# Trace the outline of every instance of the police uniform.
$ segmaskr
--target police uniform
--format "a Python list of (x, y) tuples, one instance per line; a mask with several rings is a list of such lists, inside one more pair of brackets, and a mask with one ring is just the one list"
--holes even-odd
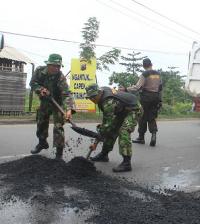
[[(148, 69), (142, 73), (139, 80), (136, 85), (128, 88), (126, 89), (131, 92), (140, 90), (140, 102), (142, 106), (143, 110), (143, 113), (139, 120), (139, 128), (138, 126), (139, 137), (135, 140), (132, 142), (139, 143), (145, 144), (144, 137), (144, 136), (147, 130), (147, 124), (148, 126), (149, 131), (152, 135), (152, 138), (150, 144), (151, 146), (155, 146), (156, 142), (156, 133), (158, 130), (156, 120), (158, 113), (159, 107), (161, 103), (161, 96), (162, 84), (161, 80), (160, 73), (156, 71), (151, 69)], [(152, 65), (150, 59), (144, 59), (143, 63), (144, 69), (146, 64), (151, 67)]]

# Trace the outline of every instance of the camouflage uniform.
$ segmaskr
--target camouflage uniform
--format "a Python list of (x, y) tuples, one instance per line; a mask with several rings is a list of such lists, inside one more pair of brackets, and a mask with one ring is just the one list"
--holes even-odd
[(87, 97), (93, 102), (97, 104), (103, 113), (103, 120), (101, 125), (98, 125), (98, 131), (103, 140), (103, 146), (101, 152), (96, 155), (90, 159), (97, 162), (109, 162), (108, 154), (113, 148), (113, 147), (118, 136), (119, 138), (119, 151), (123, 158), (123, 161), (115, 168), (113, 168), (113, 172), (124, 172), (132, 170), (131, 163), (132, 150), (131, 146), (131, 132), (133, 132), (136, 125), (137, 124), (136, 119), (139, 109), (135, 95), (127, 93), (120, 91), (114, 91), (108, 87), (104, 87), (100, 88), (95, 84), (90, 84), (86, 89)]
[[(30, 85), (32, 89), (39, 95), (42, 87), (44, 87), (49, 90), (51, 95), (58, 103), (64, 109), (70, 110), (75, 108), (73, 99), (69, 91), (69, 88), (64, 75), (60, 72), (56, 74), (52, 75), (48, 74), (47, 66), (43, 66), (37, 68), (31, 80)], [(59, 147), (63, 148), (65, 144), (64, 133), (63, 124), (64, 126), (64, 117), (50, 101), (47, 96), (41, 97), (40, 95), (40, 106), (37, 112), (37, 130), (36, 134), (38, 138), (46, 140), (48, 136), (49, 121), (50, 115), (53, 115), (54, 126), (53, 131), (53, 147)]]
[(127, 113), (126, 112), (118, 114), (117, 116), (115, 113), (115, 109), (118, 105), (120, 103), (118, 100), (114, 99), (107, 99), (103, 104), (103, 120), (102, 124), (99, 129), (99, 133), (101, 134), (104, 139), (104, 141), (102, 151), (104, 151), (108, 152), (112, 150), (114, 145), (117, 138), (118, 136), (119, 151), (120, 155), (125, 156), (132, 156), (131, 134), (134, 130), (136, 125), (137, 125), (137, 113), (132, 111)]

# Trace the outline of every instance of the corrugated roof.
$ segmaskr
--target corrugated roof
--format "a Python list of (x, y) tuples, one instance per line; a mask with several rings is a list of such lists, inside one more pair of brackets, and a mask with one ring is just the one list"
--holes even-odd
[(23, 54), (16, 49), (12, 47), (8, 46), (4, 46), (4, 47), (0, 52), (0, 58), (4, 58), (13, 60), (27, 63), (34, 63), (33, 61)]

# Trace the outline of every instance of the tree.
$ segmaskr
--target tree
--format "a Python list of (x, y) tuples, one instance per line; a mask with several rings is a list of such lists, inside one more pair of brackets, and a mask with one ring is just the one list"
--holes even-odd
[(126, 71), (124, 72), (113, 72), (113, 73), (109, 79), (110, 80), (110, 84), (116, 83), (117, 84), (126, 87), (130, 86), (136, 83), (138, 79), (138, 72), (142, 72), (142, 63), (141, 61), (147, 56), (141, 57), (137, 57), (142, 53), (138, 52), (134, 52), (133, 50), (133, 52), (128, 54), (128, 56), (121, 56), (122, 62), (118, 63), (121, 65), (125, 67)]
[(97, 70), (101, 70), (106, 69), (104, 70), (109, 70), (109, 65), (111, 64), (115, 64), (115, 63), (118, 59), (119, 56), (121, 52), (119, 49), (114, 48), (111, 50), (105, 53), (97, 59), (95, 52), (96, 47), (95, 43), (97, 38), (98, 38), (99, 27), (99, 23), (96, 18), (97, 17), (90, 17), (86, 23), (84, 23), (84, 27), (82, 30), (82, 35), (84, 42), (80, 44), (80, 49), (81, 49), (80, 53), (80, 57), (85, 59), (90, 62), (91, 58), (96, 57), (97, 63)]
[(180, 102), (184, 102), (187, 100), (191, 100), (191, 98), (184, 89), (184, 81), (180, 75), (180, 73), (179, 71), (175, 71), (173, 67), (170, 67), (170, 71), (164, 71), (160, 70), (158, 71), (162, 74), (161, 75), (163, 86), (163, 101), (164, 103), (172, 106), (176, 103)]
[(97, 55), (95, 55), (95, 51), (96, 45), (95, 47), (95, 42), (98, 37), (99, 26), (99, 22), (97, 21), (95, 17), (90, 17), (86, 23), (84, 23), (84, 26), (82, 30), (82, 36), (84, 40), (84, 43), (81, 43), (80, 46), (81, 49), (80, 56), (88, 61), (91, 61), (89, 60)]

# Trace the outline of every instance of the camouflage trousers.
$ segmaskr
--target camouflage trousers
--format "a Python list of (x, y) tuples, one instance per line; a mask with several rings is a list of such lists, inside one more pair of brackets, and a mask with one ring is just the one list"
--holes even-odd
[(42, 102), (38, 110), (37, 111), (37, 118), (36, 116), (37, 124), (37, 129), (36, 134), (39, 139), (39, 140), (43, 140), (47, 138), (48, 137), (48, 133), (50, 116), (52, 115), (53, 117), (53, 121), (54, 125), (53, 130), (53, 147), (63, 147), (64, 149), (65, 144), (64, 127), (63, 129), (64, 122), (64, 118), (62, 114), (51, 104), (47, 102)]
[(131, 134), (134, 130), (136, 125), (137, 125), (137, 117), (134, 112), (130, 112), (126, 117), (123, 122), (121, 126), (120, 128), (119, 126), (119, 130), (114, 130), (115, 134), (108, 136), (110, 137), (104, 140), (102, 151), (112, 151), (114, 145), (117, 138), (118, 136), (119, 154), (123, 156), (132, 156), (132, 149)]

